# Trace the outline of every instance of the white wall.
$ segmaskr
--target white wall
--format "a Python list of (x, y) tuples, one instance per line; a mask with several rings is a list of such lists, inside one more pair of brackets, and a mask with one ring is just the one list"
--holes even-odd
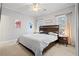
[(73, 42), (72, 44), (74, 45), (75, 43), (75, 33), (74, 35), (75, 31), (75, 6), (72, 6), (67, 8), (54, 12), (55, 13), (51, 13), (47, 15), (40, 17), (37, 18), (37, 31), (39, 31), (39, 26), (42, 25), (58, 25), (58, 19), (57, 21), (56, 16), (66, 14), (72, 12), (72, 17), (73, 17), (71, 22), (72, 30), (72, 36), (73, 40), (72, 38)]
[(76, 55), (79, 56), (79, 4), (77, 4), (79, 3), (75, 4), (75, 17), (76, 21), (75, 32), (76, 33), (75, 37), (76, 41), (75, 40), (76, 50)]
[(73, 13), (74, 11), (74, 6), (71, 7), (57, 11), (58, 12), (51, 13), (47, 15), (43, 16), (37, 18), (37, 29), (38, 29), (40, 25), (58, 25), (58, 19), (57, 21), (56, 16), (64, 14), (66, 14), (72, 11)]
[[(0, 42), (5, 41), (17, 39), (17, 37), (18, 37), (23, 34), (28, 33), (27, 31), (32, 32), (30, 33), (34, 32), (34, 18), (32, 17), (26, 16), (24, 15), (9, 9), (3, 7), (2, 12), (0, 24)], [(16, 29), (15, 22), (15, 20), (21, 20), (22, 24), (22, 25), (20, 29)], [(28, 28), (28, 24), (26, 23), (30, 22), (31, 21), (33, 25), (31, 30)]]

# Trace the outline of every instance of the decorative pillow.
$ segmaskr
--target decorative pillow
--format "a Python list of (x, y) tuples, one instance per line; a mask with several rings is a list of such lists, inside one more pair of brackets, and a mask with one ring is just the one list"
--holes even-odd
[(38, 31), (41, 32), (45, 32), (43, 31)]
[(47, 33), (50, 35), (56, 35), (57, 36), (59, 34), (52, 32)]

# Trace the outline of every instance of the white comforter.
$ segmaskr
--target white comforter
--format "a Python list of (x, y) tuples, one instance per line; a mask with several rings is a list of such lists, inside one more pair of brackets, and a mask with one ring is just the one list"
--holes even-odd
[(49, 43), (53, 42), (57, 40), (57, 36), (56, 35), (52, 35), (42, 34), (25, 34), (27, 35), (20, 36), (18, 41), (25, 46), (30, 49), (34, 52), (36, 56), (38, 56), (42, 55), (42, 53), (43, 49), (49, 45)]

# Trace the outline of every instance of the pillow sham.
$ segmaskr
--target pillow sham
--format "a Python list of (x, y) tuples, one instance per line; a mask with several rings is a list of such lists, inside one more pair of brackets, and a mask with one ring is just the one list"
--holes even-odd
[(48, 32), (49, 35), (56, 35), (57, 36), (59, 34), (52, 32)]

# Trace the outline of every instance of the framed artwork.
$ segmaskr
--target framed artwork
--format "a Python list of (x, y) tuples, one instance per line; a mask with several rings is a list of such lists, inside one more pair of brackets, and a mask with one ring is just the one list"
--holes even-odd
[(16, 26), (16, 28), (21, 28), (21, 21), (20, 20), (16, 20), (15, 24)]
[(31, 30), (32, 28), (32, 23), (29, 23), (30, 27)]

